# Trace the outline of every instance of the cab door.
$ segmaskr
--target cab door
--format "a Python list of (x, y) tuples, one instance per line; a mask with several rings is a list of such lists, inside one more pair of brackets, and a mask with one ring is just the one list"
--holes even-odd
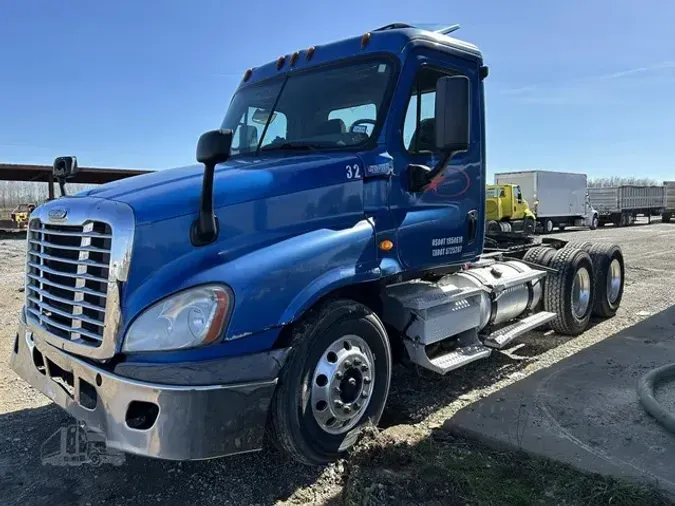
[[(397, 242), (399, 259), (408, 270), (419, 270), (461, 263), (474, 259), (482, 252), (484, 227), (485, 189), (485, 172), (483, 146), (482, 83), (479, 76), (479, 63), (461, 58), (453, 54), (422, 47), (408, 57), (401, 76), (389, 128), (389, 152), (393, 155), (394, 173), (391, 183), (390, 209), (397, 228)], [(435, 105), (436, 81), (447, 76), (464, 76), (470, 81), (470, 134), (468, 151), (455, 154), (444, 171), (419, 191), (410, 191), (407, 176), (410, 164), (421, 164), (433, 168), (442, 157), (435, 143)]]

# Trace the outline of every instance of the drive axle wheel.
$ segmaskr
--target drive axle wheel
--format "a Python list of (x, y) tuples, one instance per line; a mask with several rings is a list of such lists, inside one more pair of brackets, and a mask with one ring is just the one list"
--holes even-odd
[(377, 316), (365, 306), (351, 300), (341, 299), (327, 302), (309, 312), (294, 326), (291, 350), (281, 373), (270, 411), (269, 429), (276, 444), (298, 461), (312, 465), (324, 464), (350, 449), (355, 443), (362, 428), (369, 423), (377, 424), (382, 414), (388, 394), (391, 375), (392, 360), (389, 342), (383, 325)]
[(548, 275), (545, 279), (544, 288), (544, 306), (546, 311), (555, 312), (557, 316), (551, 323), (551, 327), (558, 333), (569, 335), (578, 335), (585, 331), (588, 326), (593, 308), (595, 293), (593, 263), (588, 253), (578, 249), (564, 248), (557, 251), (551, 260), (550, 267), (557, 269), (557, 273)]
[(620, 305), (624, 288), (625, 267), (622, 252), (618, 245), (610, 244), (595, 244), (588, 250), (594, 264), (595, 277), (594, 282), (596, 289), (596, 298), (593, 310), (594, 315), (607, 318), (614, 316)]
[(585, 251), (590, 251), (588, 250), (592, 247), (592, 243), (588, 241), (570, 241), (565, 244), (564, 248), (579, 249)]
[[(556, 249), (549, 247), (538, 246), (540, 247), (535, 247), (528, 250), (523, 257), (523, 261), (546, 267), (550, 266), (550, 264), (557, 250)], [(545, 293), (545, 280), (536, 281), (541, 284), (542, 292), (541, 300), (537, 306), (537, 310), (541, 309), (546, 296)]]

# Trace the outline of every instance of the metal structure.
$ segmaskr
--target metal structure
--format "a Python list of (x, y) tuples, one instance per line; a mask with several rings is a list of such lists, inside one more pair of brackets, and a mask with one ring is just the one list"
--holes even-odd
[[(55, 198), (54, 185), (54, 180), (52, 172), (53, 167), (50, 165), (36, 165), (0, 163), (0, 180), (9, 181), (46, 182), (49, 184), (49, 199)], [(137, 169), (103, 168), (80, 167), (78, 174), (68, 181), (74, 183), (101, 184), (148, 173), (153, 171)]]

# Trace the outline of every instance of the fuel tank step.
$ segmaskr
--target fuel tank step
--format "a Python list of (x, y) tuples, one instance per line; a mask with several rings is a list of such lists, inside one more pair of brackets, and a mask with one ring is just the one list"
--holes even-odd
[(457, 347), (447, 352), (441, 352), (429, 358), (428, 352), (432, 347), (406, 339), (404, 342), (410, 359), (413, 363), (430, 370), (443, 375), (453, 370), (480, 359), (487, 358), (491, 353), (491, 349), (482, 345), (479, 341), (475, 330), (471, 330), (463, 333), (457, 338)]
[(501, 349), (517, 337), (546, 323), (554, 319), (557, 314), (543, 311), (538, 313), (534, 314), (514, 323), (501, 328), (488, 335), (484, 340), (484, 345), (492, 348)]

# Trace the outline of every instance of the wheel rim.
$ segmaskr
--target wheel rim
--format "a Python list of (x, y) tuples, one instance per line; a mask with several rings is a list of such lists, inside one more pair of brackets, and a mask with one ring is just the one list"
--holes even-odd
[(576, 271), (572, 289), (572, 308), (575, 316), (580, 319), (584, 318), (587, 312), (590, 303), (591, 283), (589, 272), (586, 268), (583, 267)]
[(548, 232), (552, 232), (553, 228), (553, 222), (549, 220), (547, 221), (546, 222), (546, 231)]
[(312, 380), (311, 395), (312, 412), (315, 420), (322, 430), (331, 434), (339, 434), (349, 431), (359, 422), (371, 399), (374, 386), (375, 363), (373, 354), (367, 343), (361, 338), (355, 335), (346, 335), (332, 343), (323, 353), (315, 369)]
[(608, 300), (610, 304), (614, 304), (618, 298), (621, 289), (622, 277), (620, 262), (614, 258), (610, 264), (607, 279), (607, 288)]

